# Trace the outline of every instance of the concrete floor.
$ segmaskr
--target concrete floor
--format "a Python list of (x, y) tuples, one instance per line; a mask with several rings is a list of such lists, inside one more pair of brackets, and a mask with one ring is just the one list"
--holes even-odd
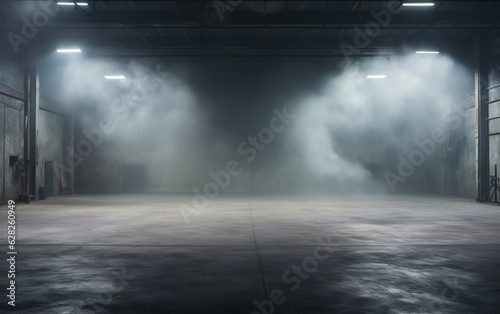
[[(55, 197), (17, 206), (16, 312), (29, 313), (351, 313), (500, 313), (500, 207), (458, 198), (392, 196), (346, 197), (302, 196), (218, 196), (186, 223), (178, 207), (178, 203), (191, 204), (193, 195), (152, 195), (104, 196)], [(5, 214), (0, 225), (1, 245), (7, 253), (6, 206), (1, 206)], [(1, 287), (7, 287), (8, 261), (0, 262)], [(12, 310), (5, 295), (0, 305), (0, 313)]]

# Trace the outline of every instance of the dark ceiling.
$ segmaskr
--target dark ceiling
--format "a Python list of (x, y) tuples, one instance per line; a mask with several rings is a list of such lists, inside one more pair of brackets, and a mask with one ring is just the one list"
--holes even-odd
[[(419, 8), (411, 7), (400, 7), (403, 2), (393, 1), (400, 12), (388, 13), (388, 2), (372, 1), (138, 1), (89, 1), (87, 6), (59, 6), (59, 11), (45, 22), (38, 12), (43, 12), (40, 4), (48, 1), (19, 1), (0, 1), (2, 17), (0, 24), (5, 33), (13, 32), (21, 35), (21, 30), (26, 20), (32, 21), (35, 16), (41, 18), (35, 39), (39, 49), (53, 49), (65, 45), (79, 45), (94, 54), (108, 56), (335, 56), (341, 57), (346, 53), (359, 56), (370, 56), (396, 53), (405, 47), (442, 50), (457, 54), (468, 54), (472, 52), (474, 36), (479, 33), (500, 34), (500, 3), (491, 1), (439, 1), (432, 7)], [(380, 33), (365, 33), (367, 24), (373, 27), (387, 21)]]

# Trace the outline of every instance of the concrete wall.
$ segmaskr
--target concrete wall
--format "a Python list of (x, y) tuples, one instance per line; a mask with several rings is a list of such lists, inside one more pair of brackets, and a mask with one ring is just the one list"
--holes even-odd
[[(477, 126), (475, 102), (475, 94), (471, 94), (459, 100), (456, 105), (456, 111), (461, 112), (464, 118), (464, 122), (460, 137), (464, 136), (464, 144), (460, 152), (456, 172), (458, 187), (456, 195), (471, 198), (477, 198), (476, 152), (476, 132)], [(490, 41), (488, 57), (490, 58), (488, 69), (489, 70), (487, 82), (489, 87), (500, 84), (500, 39)], [(500, 165), (500, 135), (492, 135), (489, 139), (489, 162), (490, 174), (493, 174), (495, 164)], [(500, 116), (500, 102), (495, 102), (488, 105), (489, 114), (489, 118)], [(500, 132), (500, 118), (488, 121), (489, 133), (495, 133)], [(489, 102), (500, 98), (500, 87), (489, 88), (488, 95)]]
[[(0, 203), (5, 203), (10, 199), (15, 199), (20, 192), (19, 178), (15, 178), (13, 174), (12, 167), (9, 167), (9, 156), (16, 155), (22, 158), (23, 131), (21, 130), (24, 126), (22, 109), (24, 103), (4, 95), (0, 95)], [(0, 49), (0, 81), (20, 91), (23, 91), (23, 65), (21, 56), (9, 52), (8, 49)], [(23, 97), (22, 95), (0, 84), (0, 90), (19, 97)]]
[[(24, 134), (24, 102), (12, 98), (4, 95), (0, 95), (0, 196), (0, 203), (4, 204), (11, 199), (17, 199), (18, 195), (22, 194), (21, 185), (22, 177), (14, 176), (13, 167), (9, 166), (9, 156), (16, 156), (23, 160)], [(60, 107), (49, 101), (41, 99), (36, 113), (37, 127), (36, 137), (37, 141), (36, 162), (36, 196), (38, 196), (38, 188), (45, 185), (44, 172), (44, 161), (57, 161), (62, 162), (63, 156), (63, 137), (65, 133), (64, 124), (64, 118)], [(16, 54), (4, 49), (0, 52), (0, 81), (24, 93), (24, 63), (22, 59), (22, 53)], [(22, 98), (24, 96), (0, 84), (0, 90)], [(59, 186), (60, 178), (54, 181), (56, 195), (61, 192)]]
[[(213, 181), (210, 172), (216, 173), (227, 168), (227, 163), (231, 160), (237, 160), (243, 169), (241, 174), (230, 178), (230, 183), (223, 192), (248, 192), (250, 187), (249, 167), (236, 152), (236, 145), (233, 153), (228, 149), (215, 149), (208, 140), (201, 144), (198, 140), (190, 141), (188, 137), (176, 142), (174, 151), (161, 141), (165, 134), (152, 134), (151, 144), (145, 143), (143, 147), (138, 147), (136, 142), (130, 142), (117, 140), (113, 141), (105, 136), (102, 144), (93, 147), (92, 153), (82, 159), (81, 163), (76, 168), (77, 174), (76, 193), (120, 193), (123, 185), (122, 166), (133, 164), (140, 164), (145, 166), (144, 171), (145, 191), (153, 193), (190, 193), (193, 188), (204, 189), (205, 184)], [(80, 132), (76, 132), (77, 136), (74, 143), (78, 143), (85, 139)]]
[[(493, 174), (495, 164), (500, 168), (500, 134), (495, 135), (491, 135), (489, 141), (490, 145), (489, 156), (490, 174)], [(492, 59), (490, 63), (489, 74), (489, 86), (494, 86), (500, 84), (500, 54)], [(489, 115), (490, 119), (496, 117), (500, 117), (500, 100), (489, 104)], [(500, 119), (489, 120), (489, 133), (500, 133)], [(500, 85), (489, 90), (489, 100), (491, 101), (500, 99)]]
[[(228, 193), (269, 193), (292, 192), (299, 190), (314, 192), (351, 192), (358, 187), (361, 191), (369, 182), (345, 183), (344, 176), (319, 178), (310, 174), (301, 163), (301, 147), (288, 147), (291, 141), (285, 138), (290, 134), (289, 130), (276, 134), (274, 140), (249, 163), (237, 151), (238, 145), (250, 135), (255, 136), (263, 127), (268, 127), (273, 108), (281, 108), (285, 104), (293, 107), (294, 99), (288, 96), (301, 91), (305, 94), (310, 93), (311, 86), (320, 86), (322, 77), (326, 73), (335, 73), (335, 67), (325, 68), (328, 63), (324, 60), (294, 61), (293, 66), (280, 64), (277, 60), (258, 60), (252, 65), (245, 65), (245, 61), (231, 59), (220, 61), (191, 59), (180, 67), (178, 74), (201, 100), (201, 106), (216, 111), (205, 120), (194, 117), (186, 120), (187, 125), (175, 125), (176, 121), (169, 120), (169, 113), (179, 108), (169, 105), (168, 101), (148, 111), (140, 107), (132, 112), (110, 134), (105, 134), (102, 143), (92, 146), (92, 152), (83, 158), (77, 167), (76, 193), (120, 193), (123, 182), (122, 166), (128, 164), (142, 164), (145, 168), (145, 191), (164, 193), (192, 193), (193, 187), (202, 191), (207, 184), (214, 181), (210, 173), (217, 173), (225, 169), (228, 161), (236, 160), (242, 169), (240, 175), (231, 177), (231, 183), (222, 191)], [(457, 175), (442, 157), (443, 145), (436, 144), (435, 153), (428, 157), (403, 184), (399, 184), (395, 192), (402, 193), (426, 193), (457, 194)], [(383, 174), (385, 169), (397, 172), (398, 156), (408, 157), (415, 148), (415, 136), (410, 128), (408, 136), (403, 141), (409, 147), (391, 152), (383, 139), (379, 143), (365, 139), (352, 145), (354, 152), (346, 157), (363, 165), (372, 172), (380, 190), (388, 190)], [(81, 131), (95, 129), (103, 118), (110, 115), (112, 98), (104, 102), (101, 109), (97, 103), (79, 104), (75, 122), (75, 144), (88, 140)], [(430, 136), (429, 130), (421, 130), (422, 138)], [(207, 122), (213, 127), (208, 130), (200, 126)]]
[(9, 166), (9, 156), (18, 156), (19, 158), (23, 158), (23, 132), (19, 129), (23, 127), (23, 117), (22, 113), (14, 109), (4, 106), (5, 113), (4, 117), (5, 129), (5, 157), (4, 161), (5, 185), (5, 194), (4, 203), (9, 199), (16, 199), (17, 195), (21, 194), (21, 183), (22, 177), (18, 177), (14, 176), (14, 168)]
[(458, 163), (456, 170), (456, 174), (458, 185), (457, 195), (470, 198), (476, 198), (477, 179), (476, 174), (476, 111), (474, 101), (474, 95), (465, 98), (460, 101), (457, 110), (461, 111), (464, 119), (463, 127), (460, 136), (464, 136), (464, 145), (460, 151)]
[[(0, 120), (2, 123), (0, 130), (0, 152), (2, 152), (0, 162), (0, 173), (4, 179), (0, 181), (0, 190), (4, 193), (3, 198), (3, 203), (10, 199), (16, 199), (21, 192), (21, 182), (22, 178), (14, 176), (13, 171), (13, 167), (9, 167), (9, 156), (15, 155), (23, 159), (23, 144), (24, 140), (23, 135), (23, 112), (7, 106), (3, 102), (0, 106)], [(37, 144), (36, 193), (39, 187), (45, 186), (44, 165), (44, 161), (55, 161), (62, 162), (63, 158), (63, 143), (62, 138), (64, 133), (63, 128), (63, 116), (42, 110), (38, 111)], [(54, 194), (61, 194), (60, 183), (60, 178), (54, 178)]]
[[(54, 106), (50, 106), (47, 101), (42, 101), (38, 114), (37, 129), (37, 173), (36, 175), (37, 187), (41, 187), (46, 185), (45, 178), (45, 161), (62, 163), (64, 158), (63, 153), (64, 117), (56, 111), (46, 111), (47, 107), (56, 107)], [(61, 194), (61, 178), (55, 172), (52, 184), (53, 186), (54, 195)]]

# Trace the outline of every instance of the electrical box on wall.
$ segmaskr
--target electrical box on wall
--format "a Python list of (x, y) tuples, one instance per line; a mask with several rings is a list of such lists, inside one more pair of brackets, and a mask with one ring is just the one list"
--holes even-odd
[(18, 156), (17, 155), (15, 156), (9, 156), (9, 166), (13, 167), (18, 160)]

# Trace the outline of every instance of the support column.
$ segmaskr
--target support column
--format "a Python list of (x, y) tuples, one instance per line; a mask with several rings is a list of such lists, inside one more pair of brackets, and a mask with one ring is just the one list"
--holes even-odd
[(36, 54), (26, 49), (25, 51), (24, 64), (24, 80), (25, 92), (23, 128), (24, 132), (23, 141), (23, 154), (25, 175), (24, 179), (24, 187), (21, 193), (27, 202), (29, 202), (29, 195), (36, 195), (36, 178), (37, 156), (37, 122), (39, 103), (39, 82), (36, 64)]
[(39, 80), (36, 62), (32, 57), (30, 64), (30, 88), (29, 95), (30, 99), (29, 103), (30, 107), (29, 114), (29, 158), (30, 162), (29, 167), (29, 194), (37, 196), (36, 181), (36, 170), (38, 162), (37, 135), (37, 121), (39, 109)]
[[(63, 151), (62, 162), (64, 165), (66, 156), (65, 153), (67, 148), (74, 149), (74, 126), (75, 108), (70, 108), (72, 109), (67, 110), (65, 114), (64, 130)], [(67, 191), (70, 195), (75, 193), (75, 188), (76, 168), (71, 168), (66, 172), (67, 178)]]
[(488, 124), (488, 101), (487, 86), (488, 82), (487, 77), (487, 46), (486, 35), (478, 34), (475, 39), (475, 95), (476, 117), (477, 121), (476, 126), (476, 135), (477, 139), (476, 152), (477, 188), (477, 199), (480, 200), (483, 194), (487, 191), (489, 184), (488, 175), (489, 177), (489, 147)]
[(25, 95), (24, 100), (24, 112), (22, 124), (23, 124), (23, 156), (25, 176), (22, 178), (23, 182), (23, 190), (19, 193), (23, 196), (25, 201), (29, 202), (29, 124), (28, 122), (30, 114), (30, 74), (29, 65), (30, 67), (30, 54), (26, 48), (24, 51), (24, 83), (23, 81)]

